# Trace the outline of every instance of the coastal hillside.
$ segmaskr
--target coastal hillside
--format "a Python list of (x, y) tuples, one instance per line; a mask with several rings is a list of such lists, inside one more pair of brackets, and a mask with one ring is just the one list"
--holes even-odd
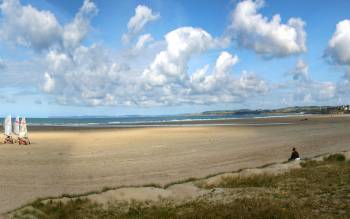
[(258, 114), (350, 114), (350, 109), (349, 105), (343, 105), (341, 106), (298, 106), (282, 108), (274, 109), (262, 109), (252, 110), (248, 109), (230, 110), (223, 110), (207, 111), (200, 113), (203, 115), (237, 115)]

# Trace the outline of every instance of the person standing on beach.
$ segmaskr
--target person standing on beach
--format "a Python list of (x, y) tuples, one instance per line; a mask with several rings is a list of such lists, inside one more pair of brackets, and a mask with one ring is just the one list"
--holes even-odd
[(296, 148), (294, 148), (293, 147), (291, 156), (289, 160), (299, 160), (300, 159), (299, 154), (296, 150)]

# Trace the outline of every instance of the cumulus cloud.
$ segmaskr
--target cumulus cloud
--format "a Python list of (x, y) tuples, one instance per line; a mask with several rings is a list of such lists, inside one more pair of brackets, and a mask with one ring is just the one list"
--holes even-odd
[(328, 43), (328, 46), (325, 52), (325, 58), (332, 64), (340, 66), (343, 71), (344, 69), (344, 74), (341, 81), (338, 83), (337, 92), (343, 96), (348, 94), (350, 90), (350, 51), (349, 47), (350, 43), (350, 20), (345, 19), (341, 21), (336, 25), (336, 29)]
[(230, 68), (238, 62), (238, 56), (232, 56), (230, 53), (226, 52), (222, 52), (216, 62), (215, 68), (215, 72), (222, 73), (223, 73), (227, 72), (229, 68)]
[(138, 78), (132, 73), (127, 65), (120, 64), (115, 61), (109, 51), (102, 47), (97, 45), (85, 46), (81, 46), (71, 49), (67, 55), (67, 51), (52, 50), (46, 56), (47, 69), (51, 74), (45, 74), (45, 84), (43, 88), (44, 91), (53, 95), (60, 104), (89, 105), (95, 106), (100, 105), (126, 105), (126, 98), (132, 99), (137, 93), (135, 83)]
[(318, 103), (324, 101), (328, 101), (337, 98), (338, 94), (338, 88), (336, 83), (330, 82), (325, 82), (314, 80), (309, 76), (309, 67), (302, 59), (298, 59), (294, 68), (287, 73), (294, 79), (285, 83), (284, 86), (280, 86), (280, 89), (290, 90), (290, 96), (287, 102), (297, 104), (311, 104)]
[[(137, 105), (142, 106), (194, 104), (208, 104), (240, 102), (256, 95), (262, 95), (269, 91), (267, 83), (256, 75), (245, 71), (236, 76), (231, 69), (238, 63), (238, 57), (227, 52), (221, 52), (212, 67), (208, 64), (194, 73), (188, 71), (191, 58), (213, 49), (214, 53), (219, 47), (220, 43), (207, 32), (201, 28), (183, 27), (171, 31), (165, 35), (165, 41), (156, 42), (162, 45), (157, 54), (148, 58), (143, 58), (144, 64), (135, 63), (137, 56), (124, 58), (122, 54), (116, 54), (101, 45), (95, 44), (85, 45), (83, 41), (91, 30), (90, 21), (97, 13), (98, 9), (94, 3), (89, 0), (85, 0), (83, 4), (71, 22), (64, 25), (59, 23), (50, 11), (41, 11), (29, 5), (25, 6), (21, 5), (18, 0), (4, 0), (0, 7), (3, 18), (0, 29), (2, 38), (18, 45), (27, 47), (40, 52), (36, 65), (42, 66), (40, 78), (42, 91), (54, 97), (59, 104), (87, 105), (92, 106)], [(148, 22), (156, 20), (160, 16), (145, 6), (138, 6), (128, 24), (128, 38), (136, 37)], [(150, 42), (154, 41), (150, 33), (139, 36), (132, 49), (138, 51), (141, 55), (150, 46)]]
[(307, 64), (301, 59), (299, 58), (296, 63), (296, 65), (289, 73), (293, 78), (293, 80), (297, 80), (308, 81), (309, 79), (309, 68)]
[(95, 106), (104, 105), (134, 105), (145, 106), (187, 104), (208, 104), (239, 101), (252, 96), (266, 93), (268, 89), (266, 82), (251, 73), (245, 72), (237, 78), (232, 75), (232, 68), (238, 61), (238, 57), (232, 55), (227, 52), (222, 52), (218, 58), (210, 74), (205, 70), (201, 73), (194, 73), (191, 77), (187, 70), (189, 61), (192, 55), (200, 53), (210, 48), (213, 39), (208, 33), (201, 29), (190, 27), (177, 29), (165, 35), (167, 47), (157, 55), (151, 64), (142, 71), (125, 64), (118, 63), (108, 51), (102, 47), (95, 45), (89, 47), (80, 46), (70, 51), (70, 56), (61, 51), (51, 51), (47, 56), (48, 71), (55, 73), (45, 75), (45, 85), (43, 90), (54, 95), (59, 103), (64, 104), (91, 105)]
[(336, 98), (337, 92), (337, 88), (335, 83), (329, 82), (325, 82), (313, 81), (312, 83), (307, 86), (301, 86), (299, 85), (296, 89), (294, 95), (294, 99), (297, 101), (305, 104), (321, 102), (324, 101), (328, 101), (332, 99)]
[(216, 62), (212, 72), (208, 74), (209, 65), (205, 66), (189, 76), (188, 69), (188, 63), (193, 55), (202, 53), (216, 46), (215, 39), (208, 33), (202, 29), (190, 27), (181, 27), (165, 35), (167, 45), (166, 49), (158, 53), (155, 59), (143, 73), (143, 77), (146, 82), (144, 86), (146, 91), (151, 91), (155, 94), (162, 94), (158, 100), (168, 105), (175, 104), (191, 103), (200, 104), (208, 104), (241, 101), (244, 97), (267, 93), (268, 89), (266, 82), (260, 79), (254, 74), (245, 72), (238, 78), (233, 77), (231, 70), (232, 66), (238, 62), (238, 57), (232, 55), (227, 52), (222, 52)]
[(141, 32), (146, 24), (153, 21), (157, 20), (160, 16), (160, 14), (158, 13), (154, 13), (151, 11), (153, 10), (148, 7), (144, 5), (138, 5), (135, 9), (135, 16), (131, 17), (127, 25), (128, 31), (127, 33), (122, 36), (122, 39), (124, 43), (128, 43), (132, 38)]
[(63, 44), (65, 48), (77, 47), (80, 43), (86, 36), (91, 27), (90, 26), (90, 19), (97, 14), (98, 10), (95, 4), (89, 0), (84, 0), (84, 2), (82, 6), (72, 22), (68, 24), (64, 27), (62, 36), (63, 40)]
[(139, 36), (138, 40), (134, 48), (135, 50), (139, 50), (143, 49), (146, 45), (148, 43), (152, 42), (154, 40), (152, 36), (150, 35), (152, 34), (146, 34)]
[(341, 79), (341, 80), (338, 85), (338, 92), (343, 96), (345, 96), (349, 94), (350, 90), (350, 67), (347, 67), (343, 76)]
[(55, 82), (51, 75), (49, 73), (45, 73), (44, 76), (45, 81), (43, 86), (43, 90), (48, 93), (50, 93), (54, 90), (55, 86)]
[(39, 50), (47, 48), (51, 46), (56, 43), (59, 43), (60, 38), (62, 29), (55, 17), (51, 12), (47, 11), (42, 11), (38, 10), (30, 5), (22, 6), (18, 0), (4, 0), (0, 6), (1, 13), (3, 17), (3, 21), (1, 25), (1, 30), (0, 34), (1, 38), (6, 40), (11, 41), (19, 45), (33, 48)]
[(236, 41), (238, 46), (254, 50), (257, 53), (265, 57), (282, 57), (307, 51), (306, 44), (306, 34), (304, 30), (305, 22), (299, 18), (290, 18), (287, 23), (281, 23), (281, 18), (279, 14), (274, 15), (271, 20), (259, 13), (258, 12), (265, 4), (263, 0), (244, 0), (246, 1), (239, 2), (231, 15), (231, 23), (228, 29), (228, 37), (229, 37)]
[(350, 65), (350, 47), (349, 49), (350, 41), (350, 20), (344, 20), (340, 22), (336, 25), (336, 29), (332, 37), (329, 41), (328, 43), (328, 47), (326, 51), (326, 57), (331, 61), (337, 64), (344, 65)]
[[(208, 74), (208, 67), (207, 65), (200, 69), (199, 69), (192, 75), (190, 80), (191, 84), (191, 97), (195, 103), (200, 104), (206, 104), (234, 102), (244, 102), (247, 98), (251, 98), (257, 95), (262, 95), (266, 94), (269, 90), (267, 83), (256, 75), (243, 70), (242, 74), (238, 77), (234, 77), (229, 69), (225, 71), (217, 71), (216, 67), (211, 74)], [(224, 54), (219, 55), (222, 57)], [(221, 58), (219, 56), (218, 60)]]
[(49, 11), (39, 10), (29, 5), (24, 6), (17, 0), (4, 0), (0, 6), (1, 13), (3, 18), (0, 28), (0, 38), (18, 45), (28, 47), (40, 51), (51, 48), (77, 46), (86, 35), (88, 32), (90, 27), (89, 22), (90, 18), (97, 13), (97, 9), (94, 3), (89, 0), (85, 0), (82, 6), (72, 22), (64, 26), (60, 25), (54, 14)]
[(227, 82), (229, 80), (232, 82), (230, 74), (232, 66), (236, 64), (238, 60), (238, 56), (233, 56), (227, 52), (222, 52), (216, 61), (216, 63), (213, 72), (210, 74), (208, 74), (209, 65), (205, 65), (203, 68), (199, 69), (191, 76), (190, 80), (192, 88), (191, 92), (196, 94), (209, 93), (216, 90), (217, 91), (221, 89), (221, 84), (229, 84), (234, 87), (234, 83)]
[(151, 64), (143, 73), (144, 78), (148, 81), (150, 86), (161, 86), (166, 83), (185, 80), (187, 76), (187, 63), (192, 54), (203, 52), (209, 48), (213, 45), (213, 40), (210, 34), (203, 30), (199, 28), (187, 27), (183, 27), (172, 31), (166, 34), (165, 37), (167, 45), (167, 48), (159, 53)]

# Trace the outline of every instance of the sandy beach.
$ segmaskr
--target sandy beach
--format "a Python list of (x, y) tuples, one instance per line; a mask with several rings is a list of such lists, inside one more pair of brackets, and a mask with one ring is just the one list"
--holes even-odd
[(217, 173), (234, 171), (243, 168), (260, 166), (269, 163), (287, 161), (292, 147), (296, 147), (303, 158), (326, 153), (333, 153), (350, 149), (350, 117), (342, 116), (310, 116), (307, 121), (301, 121), (301, 117), (251, 119), (216, 121), (177, 123), (172, 123), (170, 127), (103, 128), (36, 127), (29, 127), (32, 144), (27, 146), (0, 144), (0, 213), (4, 213), (19, 207), (38, 198), (53, 197), (65, 194), (77, 194), (101, 189), (106, 186), (113, 187), (124, 185), (141, 185), (153, 183), (163, 185), (171, 182), (193, 177), (198, 178)]

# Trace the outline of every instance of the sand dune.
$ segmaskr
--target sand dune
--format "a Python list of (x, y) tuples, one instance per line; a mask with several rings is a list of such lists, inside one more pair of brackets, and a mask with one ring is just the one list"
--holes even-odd
[(296, 146), (302, 156), (314, 156), (319, 154), (336, 152), (350, 149), (350, 119), (346, 117), (314, 117), (306, 121), (301, 122), (299, 118), (251, 120), (239, 121), (243, 123), (287, 122), (291, 125), (243, 126), (177, 127), (114, 129), (72, 129), (63, 128), (56, 130), (37, 129), (30, 134), (33, 144), (29, 146), (9, 145), (0, 145), (0, 213), (5, 212), (21, 206), (40, 197), (58, 196), (64, 193), (82, 193), (94, 190), (100, 190), (106, 186), (116, 187), (123, 185), (141, 185), (151, 183), (156, 183), (162, 185), (175, 181), (191, 177), (201, 177), (220, 172), (227, 172), (245, 168), (259, 166), (268, 163), (285, 161), (289, 156), (291, 147)]

